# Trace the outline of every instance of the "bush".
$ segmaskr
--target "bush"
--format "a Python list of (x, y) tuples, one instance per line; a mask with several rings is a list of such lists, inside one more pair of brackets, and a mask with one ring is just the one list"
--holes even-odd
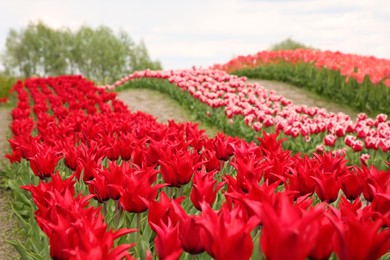
[(15, 77), (9, 76), (3, 73), (0, 73), (0, 98), (4, 98), (9, 96), (9, 92), (12, 87), (16, 82), (17, 80)]
[(288, 38), (278, 43), (272, 45), (270, 49), (275, 51), (278, 50), (286, 50), (305, 49), (313, 49), (313, 48), (302, 43), (296, 41), (290, 38)]

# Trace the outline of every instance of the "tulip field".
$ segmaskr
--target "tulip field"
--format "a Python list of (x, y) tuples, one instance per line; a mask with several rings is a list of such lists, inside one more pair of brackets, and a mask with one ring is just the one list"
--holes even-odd
[(380, 59), (370, 56), (363, 56), (338, 52), (324, 51), (305, 49), (299, 49), (295, 50), (262, 51), (253, 55), (239, 56), (231, 60), (225, 64), (216, 64), (211, 68), (218, 69), (231, 73), (252, 78), (260, 78), (290, 82), (294, 85), (302, 87), (314, 92), (322, 96), (347, 105), (360, 111), (375, 115), (381, 113), (390, 114), (390, 108), (388, 105), (390, 102), (390, 60), (386, 59)]
[[(254, 83), (247, 83), (246, 78), (228, 74), (229, 67), (220, 65), (214, 68), (160, 71), (137, 71), (108, 86), (100, 86), (80, 76), (63, 76), (44, 78), (32, 78), (17, 82), (12, 89), (16, 101), (12, 113), (10, 151), (6, 156), (11, 163), (6, 172), (14, 197), (13, 207), (27, 239), (11, 242), (24, 259), (278, 259), (390, 259), (390, 123), (386, 110), (372, 118), (362, 111), (356, 120), (342, 113), (334, 114), (317, 107), (297, 106), (287, 99)], [(222, 131), (210, 138), (194, 122), (161, 124), (152, 116), (143, 112), (132, 113), (116, 96), (116, 91), (139, 87), (156, 89), (168, 95), (189, 109), (200, 120), (217, 127)], [(390, 77), (386, 76), (376, 80), (385, 87)]]

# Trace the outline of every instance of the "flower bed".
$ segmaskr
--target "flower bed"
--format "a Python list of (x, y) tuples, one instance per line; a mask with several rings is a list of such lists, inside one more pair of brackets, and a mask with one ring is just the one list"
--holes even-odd
[(214, 69), (219, 69), (242, 76), (283, 81), (311, 90), (322, 96), (347, 105), (360, 111), (365, 112), (373, 116), (380, 113), (390, 114), (390, 109), (388, 105), (390, 101), (390, 60), (364, 56), (327, 51), (297, 49), (297, 50), (263, 51), (253, 55), (239, 56), (222, 65), (217, 64), (212, 67)]
[[(317, 107), (297, 106), (285, 98), (254, 83), (247, 83), (245, 77), (240, 78), (218, 70), (196, 69), (193, 70), (159, 71), (143, 71), (137, 72), (117, 81), (111, 86), (104, 86), (109, 89), (132, 87), (132, 85), (155, 88), (172, 96), (188, 107), (202, 119), (216, 124), (230, 134), (238, 134), (248, 140), (252, 140), (264, 130), (269, 133), (279, 131), (289, 138), (286, 148), (290, 149), (294, 152), (311, 153), (315, 151), (320, 152), (329, 149), (335, 150), (342, 149), (341, 152), (348, 153), (348, 158), (356, 164), (361, 158), (371, 158), (370, 163), (382, 168), (386, 167), (382, 162), (390, 160), (388, 152), (390, 148), (390, 122), (385, 114), (379, 114), (374, 120), (361, 112), (355, 122), (346, 115), (341, 113), (337, 114), (331, 113)], [(193, 98), (188, 98), (175, 91), (173, 87), (166, 84), (161, 88), (162, 80), (167, 80), (181, 90), (190, 94)], [(198, 100), (210, 108), (205, 113), (205, 108), (193, 100)], [(144, 80), (148, 78), (161, 80), (151, 82)], [(211, 115), (217, 113), (210, 121), (205, 117)], [(223, 125), (229, 124), (229, 121), (235, 127), (230, 128)], [(221, 110), (229, 120), (222, 119)], [(136, 84), (137, 78), (145, 81)], [(248, 126), (254, 130), (245, 130)], [(237, 129), (244, 129), (238, 133)]]
[[(57, 259), (93, 259), (150, 258), (155, 255), (162, 259), (191, 258), (194, 254), (203, 259), (241, 259), (258, 258), (262, 255), (270, 259), (321, 259), (336, 255), (341, 259), (357, 259), (378, 258), (390, 251), (390, 184), (390, 171), (364, 165), (348, 167), (344, 155), (325, 152), (312, 157), (292, 155), (291, 151), (282, 148), (282, 141), (276, 133), (264, 133), (258, 144), (220, 134), (210, 139), (192, 123), (177, 124), (171, 120), (168, 125), (158, 124), (152, 116), (142, 113), (132, 114), (113, 94), (95, 87), (93, 83), (75, 75), (44, 79), (31, 79), (15, 84), (14, 89), (18, 94), (18, 103), (12, 114), (13, 119), (11, 127), (13, 135), (10, 141), (12, 153), (7, 156), (14, 164), (10, 172), (15, 180), (10, 185), (17, 191), (15, 184), (23, 184), (22, 188), (30, 192), (35, 205), (35, 220), (48, 238), (51, 257)], [(38, 232), (29, 232), (33, 227), (32, 212), (19, 212), (31, 242), (18, 247), (21, 253), (43, 257), (42, 240)], [(29, 204), (28, 193), (24, 198), (21, 194), (15, 204)]]

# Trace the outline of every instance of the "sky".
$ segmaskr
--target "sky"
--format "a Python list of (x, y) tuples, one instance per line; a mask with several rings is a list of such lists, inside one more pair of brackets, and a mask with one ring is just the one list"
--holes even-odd
[(194, 1), (184, 0), (145, 0), (141, 1), (97, 0), (0, 0), (0, 53), (4, 51), (5, 42), (10, 29), (20, 30), (32, 22), (42, 21), (53, 28), (66, 27), (76, 31), (82, 25), (94, 27), (105, 25), (115, 31), (124, 30), (137, 42), (143, 40), (153, 60), (159, 60), (165, 69), (185, 69), (193, 66), (207, 67), (217, 63), (224, 63), (235, 56), (253, 54), (263, 50), (269, 49), (271, 45), (279, 42), (289, 37), (299, 42), (321, 49), (364, 55), (372, 55), (377, 57), (390, 59), (390, 0), (198, 0)]

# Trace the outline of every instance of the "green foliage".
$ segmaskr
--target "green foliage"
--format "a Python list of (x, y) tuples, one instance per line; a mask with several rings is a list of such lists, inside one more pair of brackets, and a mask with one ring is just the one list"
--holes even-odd
[(36, 207), (31, 199), (30, 193), (22, 189), (21, 186), (38, 183), (38, 179), (29, 168), (27, 160), (23, 160), (20, 164), (13, 164), (8, 167), (1, 177), (7, 179), (7, 186), (12, 192), (13, 199), (12, 200), (12, 205), (13, 213), (17, 218), (21, 228), (20, 232), (23, 234), (17, 238), (11, 239), (7, 242), (13, 245), (20, 255), (22, 259), (33, 259), (37, 260), (50, 259), (49, 246), (49, 242), (47, 237), (39, 227), (35, 220), (34, 213)]
[(275, 51), (280, 50), (286, 50), (305, 49), (313, 49), (313, 48), (302, 43), (296, 41), (290, 38), (288, 38), (278, 43), (273, 44), (270, 49)]
[(109, 27), (101, 26), (95, 29), (85, 26), (81, 27), (76, 31), (72, 31), (68, 28), (54, 29), (49, 27), (42, 22), (30, 23), (27, 27), (18, 31), (11, 28), (6, 41), (6, 51), (1, 55), (1, 60), (8, 74), (24, 77), (30, 77), (34, 75), (45, 76), (52, 76), (64, 74), (81, 74), (85, 77), (95, 81), (99, 84), (111, 83), (121, 77), (136, 70), (147, 69), (160, 69), (162, 65), (157, 61), (152, 61), (143, 42), (136, 44), (126, 32), (120, 31), (117, 35)]
[(310, 63), (300, 63), (292, 64), (288, 62), (281, 62), (276, 63), (264, 64), (254, 68), (246, 68), (232, 73), (239, 76), (244, 76), (255, 79), (266, 79), (287, 82), (296, 86), (306, 89), (315, 93), (322, 97), (338, 103), (346, 105), (357, 111), (364, 112), (373, 117), (380, 113), (390, 114), (390, 89), (382, 83), (378, 85), (373, 85), (367, 76), (361, 85), (351, 77), (347, 83), (345, 76), (340, 75), (339, 71), (324, 69), (319, 69)]
[(7, 97), (9, 96), (9, 92), (13, 85), (16, 83), (17, 79), (15, 77), (4, 75), (6, 74), (0, 73), (0, 98)]

